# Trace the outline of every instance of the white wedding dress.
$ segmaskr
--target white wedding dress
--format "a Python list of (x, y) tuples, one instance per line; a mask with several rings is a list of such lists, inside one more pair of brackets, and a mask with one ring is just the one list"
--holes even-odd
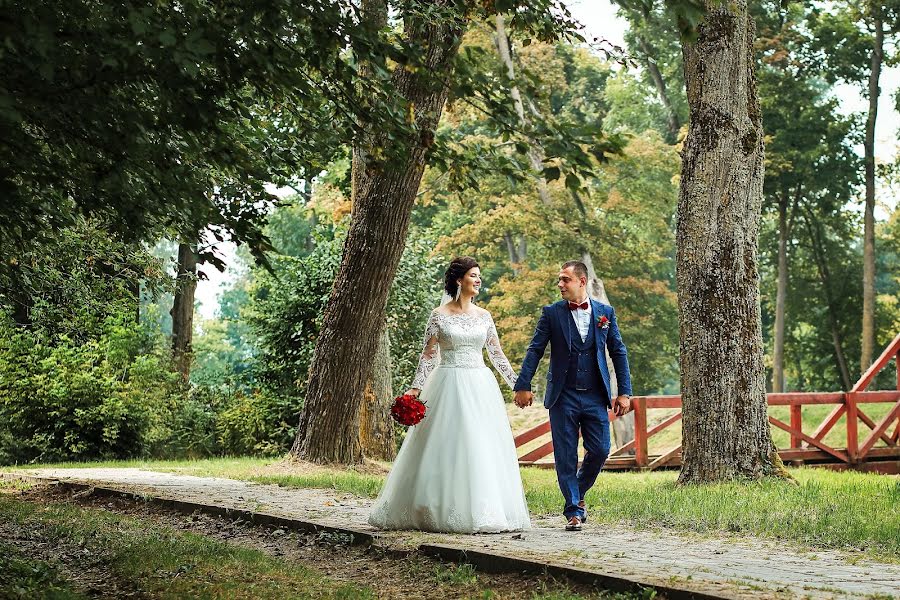
[(494, 376), (484, 363), (482, 350), (486, 348), (491, 362), (511, 388), (515, 384), (516, 375), (500, 346), (495, 326), (489, 313), (448, 315), (433, 310), (426, 328), (424, 347), (412, 386), (421, 389), (420, 399), (426, 403), (426, 417), (409, 430), (383, 488), (369, 516), (369, 523), (383, 529), (412, 529), (439, 532), (469, 533), (515, 531), (530, 528), (530, 520), (521, 481), (516, 452), (503, 398)]

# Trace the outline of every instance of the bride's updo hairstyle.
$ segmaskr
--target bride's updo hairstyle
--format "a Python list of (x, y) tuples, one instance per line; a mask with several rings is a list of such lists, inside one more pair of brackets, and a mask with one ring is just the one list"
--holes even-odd
[(453, 259), (445, 272), (445, 283), (444, 285), (446, 293), (452, 298), (456, 298), (457, 292), (459, 287), (458, 280), (463, 278), (470, 269), (480, 266), (474, 258), (464, 256)]

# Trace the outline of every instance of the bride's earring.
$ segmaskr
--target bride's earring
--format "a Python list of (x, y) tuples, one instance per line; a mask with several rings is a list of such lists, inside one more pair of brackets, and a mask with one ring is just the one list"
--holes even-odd
[(459, 300), (461, 292), (461, 285), (459, 282), (454, 296), (454, 300), (457, 301)]

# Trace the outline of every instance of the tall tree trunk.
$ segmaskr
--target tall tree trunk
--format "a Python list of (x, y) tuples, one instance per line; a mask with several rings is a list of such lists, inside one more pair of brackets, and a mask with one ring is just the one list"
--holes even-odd
[[(495, 17), (496, 33), (496, 49), (506, 69), (510, 87), (510, 95), (516, 113), (523, 129), (527, 129), (528, 120), (525, 114), (524, 105), (521, 93), (516, 82), (515, 66), (512, 57), (511, 48), (503, 15), (498, 13)], [(542, 148), (535, 140), (529, 138), (529, 145), (528, 156), (539, 197), (545, 206), (551, 203), (548, 187), (542, 173), (544, 156)], [(511, 264), (516, 265), (524, 262), (527, 257), (527, 238), (522, 234), (518, 234), (515, 241), (508, 232), (507, 243)], [(518, 272), (519, 268), (513, 265), (513, 271)]]
[(865, 372), (873, 361), (874, 344), (875, 286), (875, 227), (874, 218), (875, 196), (875, 163), (874, 148), (878, 101), (880, 92), (879, 83), (883, 59), (884, 37), (884, 25), (880, 9), (873, 6), (875, 15), (874, 21), (875, 35), (868, 86), (869, 111), (866, 123), (864, 149), (865, 179), (864, 244), (862, 337), (861, 346), (860, 373)]
[(832, 335), (832, 341), (835, 352), (835, 359), (841, 378), (842, 390), (849, 391), (853, 385), (851, 379), (847, 362), (843, 349), (842, 335), (841, 335), (836, 313), (833, 303), (829, 299), (829, 324)]
[[(375, 133), (372, 129), (370, 124), (363, 124), (364, 132), (360, 139), (352, 146), (351, 175), (351, 186), (352, 214), (355, 218), (356, 208), (356, 198), (361, 188), (368, 155), (368, 149), (373, 147)], [(387, 0), (360, 0), (360, 17), (372, 33), (383, 31), (387, 25), (388, 11)], [(367, 60), (359, 60), (359, 72), (362, 77), (372, 77), (373, 67), (371, 62)], [(379, 57), (377, 62), (384, 63), (384, 57)]]
[(316, 213), (312, 212), (309, 218), (310, 228), (310, 234), (306, 236), (305, 244), (307, 252), (312, 253), (315, 248), (315, 239), (313, 233), (318, 224), (318, 217)]
[(638, 43), (645, 58), (643, 62), (645, 67), (650, 75), (656, 89), (659, 98), (665, 110), (667, 121), (667, 142), (671, 144), (677, 140), (681, 125), (676, 111), (670, 100), (665, 81), (654, 58), (654, 53), (652, 48), (645, 38), (641, 34), (637, 38)]
[(308, 208), (312, 199), (312, 191), (313, 185), (312, 181), (313, 175), (311, 166), (305, 166), (304, 171), (303, 189), (298, 192), (304, 207), (309, 211), (309, 219), (310, 231), (307, 235), (304, 243), (306, 251), (311, 254), (315, 247), (314, 231), (318, 223), (318, 217), (316, 213)]
[(748, 0), (735, 0), (724, 5), (712, 0), (706, 0), (707, 11), (694, 43), (683, 42), (686, 87), (690, 111), (690, 127), (684, 148), (677, 218), (677, 285), (680, 314), (680, 351), (683, 412), (683, 465), (678, 482), (691, 483), (758, 477), (785, 473), (771, 438), (768, 422), (760, 312), (757, 254), (764, 171), (763, 133), (753, 58), (754, 24), (748, 12)]
[(393, 460), (396, 455), (396, 444), (393, 423), (390, 414), (390, 408), (393, 396), (392, 391), (392, 369), (390, 353), (390, 335), (385, 323), (383, 323), (370, 375), (368, 378), (360, 408), (360, 442), (365, 456), (385, 460)]
[(185, 382), (189, 380), (192, 356), (192, 345), (194, 302), (197, 280), (197, 266), (195, 249), (190, 243), (181, 242), (178, 247), (176, 287), (173, 306), (170, 312), (172, 319), (172, 347), (173, 363), (176, 370)]
[[(436, 17), (425, 22), (413, 15), (406, 22), (406, 37), (425, 48), (425, 68), (421, 70), (397, 67), (392, 78), (398, 97), (408, 102), (418, 134), (402, 142), (408, 151), (406, 157), (372, 168), (359, 169), (359, 190), (339, 269), (327, 304), (310, 371), (308, 390), (292, 452), (293, 456), (314, 462), (352, 464), (362, 462), (363, 456), (359, 438), (360, 406), (370, 368), (375, 356), (389, 291), (405, 244), (411, 212), (440, 115), (448, 93), (448, 83), (466, 22), (461, 18)], [(387, 147), (392, 141), (377, 131), (372, 137), (373, 145)], [(432, 3), (436, 8), (447, 8), (449, 0)]]
[[(370, 457), (390, 460), (394, 458), (396, 451), (393, 423), (390, 416), (390, 408), (393, 397), (390, 349), (390, 336), (382, 314), (380, 329), (376, 334), (378, 340), (374, 358), (368, 371), (362, 397), (359, 403), (360, 409), (360, 423), (359, 438), (363, 454)], [(358, 201), (364, 179), (364, 172), (367, 159), (367, 148), (373, 132), (367, 127), (366, 138), (354, 145), (351, 166), (351, 220), (358, 218)], [(368, 25), (379, 32), (387, 26), (388, 8), (386, 0), (363, 0), (361, 4), (361, 15)], [(366, 61), (360, 61), (360, 73), (365, 77), (371, 76), (373, 67)]]
[(32, 295), (28, 293), (27, 288), (19, 262), (9, 259), (9, 257), (4, 257), (7, 263), (4, 267), (7, 271), (8, 278), (10, 282), (8, 289), (0, 289), (0, 291), (8, 297), (12, 308), (11, 317), (16, 324), (20, 326), (27, 326), (31, 324), (31, 313), (34, 303)]
[(780, 198), (778, 204), (778, 227), (779, 237), (775, 325), (772, 391), (777, 393), (784, 392), (784, 355), (786, 299), (788, 273), (787, 268), (787, 198)]
[[(510, 83), (510, 94), (516, 112), (523, 129), (527, 128), (528, 120), (525, 114), (521, 93), (516, 82), (515, 66), (513, 61), (503, 15), (498, 13), (495, 18), (496, 28), (496, 46), (500, 57), (505, 66)], [(547, 184), (542, 174), (544, 166), (543, 164), (544, 154), (543, 150), (537, 142), (529, 137), (529, 149), (528, 156), (534, 175), (539, 197), (544, 205), (549, 205), (551, 201)]]
[[(582, 253), (581, 260), (586, 265), (588, 273), (588, 289), (590, 296), (606, 304), (610, 304), (603, 281), (597, 276), (594, 266), (591, 253), (585, 249)], [(629, 413), (612, 421), (612, 430), (617, 448), (633, 440), (635, 436), (634, 412)], [(614, 365), (608, 351), (604, 349), (610, 380), (610, 392), (613, 399), (618, 396), (617, 380)]]
[(504, 241), (506, 246), (510, 264), (514, 272), (518, 272), (518, 268), (517, 265), (521, 262), (518, 255), (518, 248), (512, 232), (508, 231), (504, 233)]
[(851, 390), (852, 382), (847, 362), (843, 348), (843, 339), (840, 331), (838, 315), (839, 311), (831, 290), (831, 277), (820, 230), (820, 226), (812, 215), (807, 210), (807, 215), (804, 220), (808, 230), (811, 245), (815, 259), (819, 276), (823, 289), (826, 302), (830, 329), (832, 334), (832, 340), (835, 352), (835, 359), (841, 379), (842, 389), (846, 391)]
[(136, 324), (140, 324), (141, 308), (141, 284), (140, 280), (136, 280), (131, 283), (131, 287), (132, 295), (134, 301), (135, 311), (134, 315)]

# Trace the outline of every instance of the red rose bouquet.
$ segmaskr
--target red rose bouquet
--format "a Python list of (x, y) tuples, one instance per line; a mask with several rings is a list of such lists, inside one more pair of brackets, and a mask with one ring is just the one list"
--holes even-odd
[(426, 408), (425, 403), (419, 400), (416, 396), (407, 394), (396, 397), (391, 408), (391, 417), (400, 424), (406, 426), (410, 426), (418, 424), (425, 417)]

